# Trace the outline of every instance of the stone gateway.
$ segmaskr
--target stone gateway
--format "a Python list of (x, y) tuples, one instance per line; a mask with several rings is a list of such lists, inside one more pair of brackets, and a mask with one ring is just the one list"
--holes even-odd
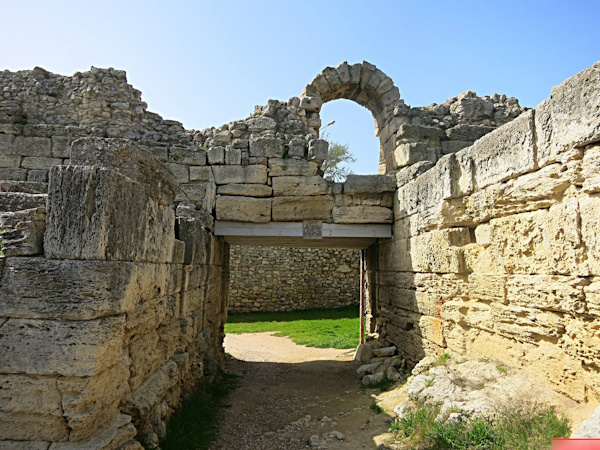
[[(122, 71), (96, 68), (67, 77), (40, 70), (0, 73), (0, 341), (0, 447), (8, 449), (73, 449), (133, 450), (156, 446), (164, 436), (168, 420), (182, 398), (203, 383), (210, 383), (223, 359), (223, 326), (227, 318), (230, 245), (367, 249), (367, 328), (392, 343), (409, 365), (447, 351), (474, 357), (490, 357), (520, 368), (580, 403), (600, 394), (600, 62), (562, 83), (534, 111), (520, 107), (516, 99), (500, 95), (479, 97), (472, 91), (424, 108), (406, 106), (392, 80), (373, 65), (365, 62), (324, 69), (299, 96), (257, 107), (249, 118), (201, 131), (185, 130), (181, 124), (151, 113)], [(380, 142), (379, 175), (349, 177), (344, 184), (323, 179), (322, 166), (329, 144), (319, 137), (321, 104), (340, 98), (350, 99), (371, 110)]]

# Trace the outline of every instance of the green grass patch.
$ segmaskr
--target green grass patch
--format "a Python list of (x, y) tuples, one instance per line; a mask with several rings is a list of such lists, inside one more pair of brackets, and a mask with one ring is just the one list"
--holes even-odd
[(285, 312), (268, 312), (234, 313), (229, 314), (225, 329), (225, 333), (237, 334), (242, 333), (275, 332), (275, 336), (286, 336), (291, 338), (296, 344), (319, 348), (326, 348), (347, 349), (356, 347), (359, 342), (359, 312), (358, 305), (340, 308), (320, 309), (313, 309)]
[(160, 445), (161, 450), (206, 450), (216, 437), (218, 429), (218, 413), (228, 395), (236, 386), (236, 375), (222, 374), (219, 381), (207, 386), (204, 390), (197, 391), (184, 401), (180, 407), (175, 411), (168, 424), (166, 438)]
[(479, 417), (466, 421), (455, 421), (450, 423), (436, 422), (435, 419), (439, 412), (439, 406), (422, 405), (414, 411), (407, 414), (401, 419), (394, 419), (388, 431), (397, 433), (400, 442), (409, 449), (438, 450), (446, 449), (469, 450), (479, 449), (492, 450), (527, 450), (550, 449), (552, 438), (568, 437), (571, 432), (568, 418), (558, 415), (552, 408), (544, 408), (525, 416), (518, 411), (505, 413), (495, 422)]
[(437, 366), (447, 366), (451, 359), (451, 355), (447, 353), (442, 353), (437, 359), (434, 365)]

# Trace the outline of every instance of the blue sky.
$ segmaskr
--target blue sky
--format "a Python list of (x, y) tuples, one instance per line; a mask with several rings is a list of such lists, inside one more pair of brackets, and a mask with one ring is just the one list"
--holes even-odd
[[(285, 100), (298, 94), (325, 66), (335, 66), (345, 60), (351, 63), (366, 60), (376, 65), (394, 80), (406, 102), (416, 107), (441, 102), (467, 89), (484, 96), (497, 92), (517, 97), (522, 105), (533, 107), (549, 95), (552, 86), (600, 60), (600, 38), (597, 33), (600, 1), (373, 1), (292, 1), (112, 1), (0, 1), (2, 16), (0, 69), (19, 70), (41, 66), (50, 71), (69, 75), (93, 66), (126, 69), (129, 82), (142, 91), (150, 110), (168, 118), (182, 121), (187, 128), (199, 129), (243, 118), (271, 98)], [(336, 124), (328, 128), (331, 139), (348, 144), (359, 160), (352, 169), (357, 173), (377, 173), (378, 147), (370, 112), (350, 102), (341, 100), (325, 104), (322, 114), (323, 124), (336, 119)]]

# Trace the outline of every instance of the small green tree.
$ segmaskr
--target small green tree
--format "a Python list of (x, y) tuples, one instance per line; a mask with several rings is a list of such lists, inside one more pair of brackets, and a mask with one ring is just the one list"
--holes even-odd
[[(329, 144), (328, 159), (324, 161), (322, 168), (325, 178), (331, 178), (333, 181), (338, 182), (344, 181), (348, 175), (353, 173), (348, 165), (356, 162), (356, 158), (349, 150), (348, 144), (341, 144), (330, 140)], [(327, 136), (322, 137), (328, 141)]]

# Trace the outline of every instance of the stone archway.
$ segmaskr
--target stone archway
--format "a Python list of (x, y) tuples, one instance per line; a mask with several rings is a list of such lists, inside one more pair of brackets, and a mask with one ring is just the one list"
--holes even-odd
[[(394, 168), (387, 161), (394, 148), (393, 136), (399, 125), (394, 123), (394, 119), (396, 106), (405, 105), (401, 99), (399, 90), (394, 84), (393, 80), (374, 65), (364, 61), (350, 66), (346, 61), (342, 63), (335, 68), (327, 67), (315, 77), (313, 81), (305, 87), (302, 93), (300, 106), (310, 113), (318, 115), (323, 104), (336, 99), (345, 99), (353, 101), (366, 108), (371, 112), (375, 121), (375, 133), (380, 139), (379, 173), (387, 173)], [(314, 127), (312, 131), (318, 134), (318, 127)], [(319, 119), (313, 123), (320, 123)]]

